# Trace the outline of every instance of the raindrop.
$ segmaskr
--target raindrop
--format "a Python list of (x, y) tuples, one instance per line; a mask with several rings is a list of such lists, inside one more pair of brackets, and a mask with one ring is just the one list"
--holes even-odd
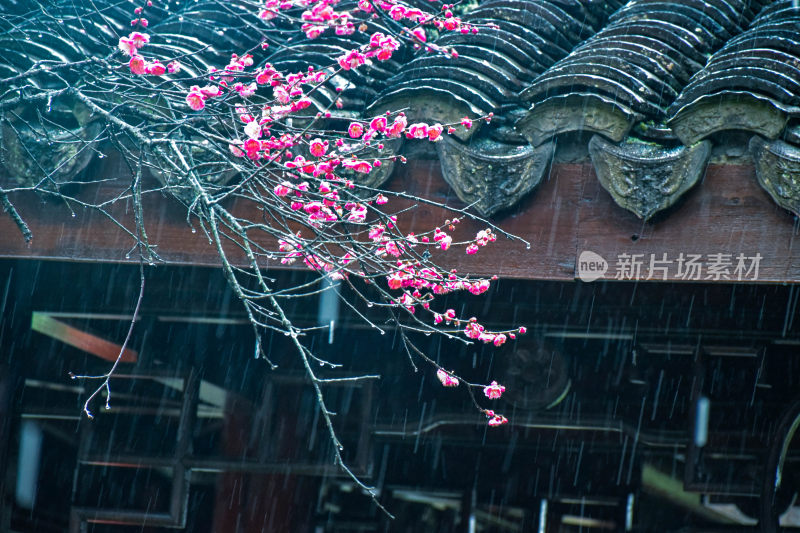
[(526, 243), (526, 249), (528, 249), (528, 251), (531, 247), (530, 243)]
[(51, 111), (52, 95), (48, 95), (46, 109), (45, 111), (48, 113)]
[(192, 233), (196, 233), (196, 228), (192, 227), (191, 230)]
[(373, 307), (374, 305), (374, 303), (372, 302), (367, 302), (367, 307)]
[(101, 153), (99, 155), (98, 153), (98, 158), (102, 159), (106, 157), (105, 154)]
[(76, 213), (72, 212), (74, 213), (71, 213), (71, 215), (73, 218), (76, 217)]

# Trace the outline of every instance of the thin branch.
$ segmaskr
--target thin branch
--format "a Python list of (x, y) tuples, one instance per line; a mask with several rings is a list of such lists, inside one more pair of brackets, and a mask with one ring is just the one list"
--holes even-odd
[(106, 398), (105, 409), (110, 409), (111, 391), (110, 384), (110, 380), (121, 361), (121, 360), (131, 338), (135, 324), (138, 318), (139, 312), (144, 295), (145, 289), (144, 263), (141, 260), (139, 264), (140, 276), (140, 288), (139, 293), (127, 334), (117, 357), (109, 371), (100, 375), (77, 375), (69, 372), (71, 379), (90, 380), (103, 380), (101, 384), (87, 399), (84, 404), (83, 410), (88, 418), (94, 418), (89, 407), (92, 401), (102, 390), (106, 390)]

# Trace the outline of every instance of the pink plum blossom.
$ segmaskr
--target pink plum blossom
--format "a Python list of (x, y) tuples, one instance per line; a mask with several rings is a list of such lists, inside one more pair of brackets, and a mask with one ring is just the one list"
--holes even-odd
[(370, 123), (370, 128), (378, 132), (382, 132), (386, 129), (387, 125), (387, 121), (386, 117), (381, 116), (373, 119)]
[(469, 284), (468, 288), (469, 292), (475, 295), (479, 295), (488, 290), (490, 286), (490, 282), (487, 280), (480, 280)]
[(343, 70), (349, 70), (357, 67), (364, 64), (366, 61), (366, 57), (363, 53), (358, 50), (352, 50), (337, 58), (337, 62)]
[(292, 184), (286, 181), (284, 181), (278, 185), (274, 188), (274, 192), (277, 196), (282, 197), (288, 195)]
[(505, 416), (495, 413), (491, 410), (486, 410), (485, 412), (488, 418), (488, 426), (495, 427), (506, 424), (508, 420)]
[(134, 43), (131, 39), (123, 37), (119, 39), (118, 48), (126, 54), (126, 55), (131, 56), (136, 55), (137, 51), (137, 48)]
[(251, 121), (244, 127), (244, 131), (247, 136), (252, 139), (258, 139), (262, 134), (262, 129), (256, 121)]
[(318, 157), (324, 156), (327, 151), (327, 143), (318, 138), (316, 138), (310, 142), (309, 146), (310, 152), (313, 156)]
[(364, 130), (362, 124), (354, 122), (349, 125), (348, 130), (348, 135), (352, 138), (358, 138), (362, 135)]
[(205, 106), (205, 97), (198, 91), (191, 91), (187, 94), (186, 99), (187, 104), (192, 110), (197, 111), (202, 110)]
[(464, 334), (469, 338), (475, 339), (479, 339), (484, 330), (484, 327), (476, 322), (473, 317), (467, 324), (464, 330)]
[(139, 55), (133, 55), (129, 61), (129, 65), (130, 71), (134, 74), (140, 75), (145, 74), (146, 63), (143, 57)]
[(405, 129), (407, 125), (407, 120), (404, 114), (400, 113), (395, 119), (393, 123), (385, 132), (386, 136), (392, 138), (400, 136)]
[(439, 369), (436, 374), (438, 379), (439, 379), (443, 386), (448, 387), (455, 387), (459, 385), (459, 380), (443, 370)]
[(490, 399), (496, 399), (500, 398), (505, 391), (505, 386), (499, 385), (496, 381), (492, 381), (489, 386), (484, 387), (483, 391), (485, 396)]
[(427, 138), (428, 134), (428, 125), (424, 123), (417, 123), (409, 126), (405, 136), (408, 138), (423, 139)]
[(159, 60), (153, 60), (155, 61), (145, 63), (145, 73), (152, 75), (162, 75), (166, 72), (166, 68)]
[(365, 205), (358, 204), (352, 208), (347, 220), (351, 222), (362, 222), (366, 219), (367, 209)]

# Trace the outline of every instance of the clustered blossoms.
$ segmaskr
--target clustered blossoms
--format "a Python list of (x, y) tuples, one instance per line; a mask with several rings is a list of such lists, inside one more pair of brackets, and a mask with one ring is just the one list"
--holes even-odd
[[(312, 66), (305, 72), (284, 75), (268, 64), (250, 75), (245, 71), (254, 64), (252, 55), (233, 55), (229, 64), (222, 70), (212, 68), (209, 77), (210, 83), (204, 86), (192, 85), (185, 96), (186, 105), (194, 111), (202, 111), (210, 99), (223, 96), (227, 91), (235, 91), (245, 102), (236, 110), (242, 122), (245, 142), (231, 142), (230, 149), (234, 155), (254, 160), (265, 159), (271, 161), (281, 160), (289, 149), (298, 142), (298, 137), (285, 133), (275, 136), (270, 136), (270, 126), (277, 121), (308, 107), (312, 103), (305, 95), (304, 85), (318, 86), (335, 73), (327, 70), (315, 71)], [(259, 14), (260, 18), (267, 20), (275, 17), (279, 11), (300, 7), (307, 8), (301, 18), (307, 22), (303, 27), (309, 37), (316, 37), (328, 27), (334, 27), (338, 35), (349, 35), (355, 31), (350, 14), (333, 10), (339, 0), (321, 0), (315, 3), (305, 0), (266, 0)], [(383, 117), (377, 117), (371, 121), (368, 127), (358, 122), (351, 123), (348, 133), (352, 139), (359, 138), (367, 145), (380, 134), (388, 138), (396, 138), (405, 134), (407, 138), (439, 141), (446, 127), (441, 124), (414, 123), (409, 126), (404, 115), (400, 112), (391, 124)], [(449, 5), (443, 6), (443, 17), (435, 17), (396, 1), (380, 1), (361, 0), (357, 9), (376, 16), (373, 8), (384, 10), (395, 20), (406, 19), (416, 24), (430, 23), (442, 30), (459, 30), (465, 33), (476, 32), (477, 28), (462, 24), (459, 18), (453, 16)], [(400, 44), (395, 37), (376, 31), (370, 37), (368, 44), (345, 53), (335, 60), (340, 69), (351, 70), (374, 60), (383, 61), (390, 59)], [(118, 47), (130, 56), (129, 67), (132, 73), (140, 75), (160, 75), (178, 72), (181, 67), (177, 61), (170, 62), (165, 66), (158, 60), (147, 61), (138, 51), (150, 41), (148, 34), (133, 32), (126, 38), (120, 38)], [(271, 87), (274, 104), (261, 106), (260, 114), (253, 114), (245, 107), (249, 98), (256, 94), (261, 86)], [(364, 161), (353, 157), (345, 159), (332, 159), (333, 166), (339, 165), (354, 172), (365, 173), (381, 165), (381, 161)], [(418, 42), (426, 42), (424, 30), (418, 27), (407, 31)], [(325, 153), (320, 144), (313, 144), (311, 152), (315, 157), (323, 157)], [(468, 116), (461, 119), (461, 126), (469, 129), (473, 122)], [(294, 160), (295, 164), (304, 169), (308, 168), (304, 160)], [(139, 18), (131, 22), (146, 27), (146, 19)], [(236, 79), (246, 75), (255, 81), (243, 82)], [(452, 125), (447, 128), (447, 133), (456, 132)]]
[(491, 229), (487, 228), (486, 230), (481, 230), (476, 236), (475, 241), (466, 247), (466, 253), (471, 255), (477, 253), (480, 247), (486, 246), (487, 244), (496, 240), (496, 236), (492, 233)]
[(369, 59), (374, 58), (380, 61), (386, 61), (390, 59), (395, 51), (399, 48), (400, 43), (393, 36), (388, 36), (380, 32), (376, 32), (371, 35), (368, 46), (365, 51), (358, 49), (352, 50), (337, 58), (338, 65), (344, 70), (348, 70), (356, 68), (367, 63)]
[[(489, 400), (499, 399), (505, 391), (505, 387), (497, 383), (496, 381), (492, 381), (490, 385), (483, 387), (483, 393)], [(460, 383), (459, 379), (450, 373), (440, 368), (437, 371), (436, 376), (444, 387), (457, 387)], [(487, 417), (489, 426), (494, 427), (506, 424), (509, 420), (504, 416), (492, 410), (482, 410)]]
[(440, 31), (458, 31), (465, 34), (478, 32), (478, 27), (465, 23), (451, 11), (453, 4), (444, 4), (440, 16), (429, 13), (395, 0), (358, 0), (356, 8), (350, 11), (338, 11), (333, 8), (340, 0), (319, 0), (313, 3), (306, 0), (297, 0), (293, 2), (280, 2), (276, 0), (266, 0), (264, 7), (259, 16), (266, 20), (274, 18), (280, 9), (287, 9), (300, 5), (310, 7), (304, 11), (301, 17), (304, 23), (301, 28), (308, 38), (317, 38), (330, 27), (339, 36), (352, 35), (356, 30), (355, 21), (356, 17), (363, 17), (362, 13), (377, 18), (379, 11), (398, 22), (406, 20), (413, 26), (402, 30), (412, 37), (416, 48), (423, 46), (427, 49), (440, 51), (438, 46), (428, 44), (425, 30), (422, 26), (430, 24)]
[[(118, 42), (118, 48), (123, 52), (130, 57), (128, 65), (132, 73), (138, 75), (154, 75), (158, 76), (168, 73), (175, 73), (179, 71), (181, 67), (177, 61), (171, 61), (165, 66), (157, 59), (150, 61), (145, 59), (139, 52), (141, 48), (148, 44), (150, 40), (150, 36), (145, 33), (134, 31), (129, 34), (128, 37), (121, 37)], [(147, 26), (147, 19), (135, 19), (132, 24), (139, 24), (143, 27)]]
[[(337, 228), (334, 233), (350, 235), (351, 242), (335, 244), (341, 252), (320, 249), (316, 234), (306, 239), (299, 231), (289, 232), (277, 241), (280, 263), (287, 265), (299, 260), (308, 268), (337, 280), (355, 276), (370, 284), (385, 276), (384, 303), (414, 315), (419, 311), (433, 314), (433, 328), (444, 324), (446, 334), (462, 334), (468, 339), (500, 346), (526, 328), (509, 331), (489, 331), (474, 318), (460, 319), (452, 308), (440, 313), (431, 310), (435, 297), (463, 290), (477, 296), (487, 291), (495, 278), (474, 280), (458, 274), (456, 270), (444, 271), (428, 260), (428, 248), (446, 251), (455, 245), (464, 245), (470, 255), (497, 239), (490, 228), (482, 230), (468, 243), (454, 243), (451, 233), (460, 219), (445, 220), (445, 227), (418, 235), (399, 231), (397, 218), (377, 209), (390, 201), (383, 193), (364, 199), (351, 192), (355, 185), (341, 170), (366, 174), (381, 166), (381, 160), (358, 157), (370, 146), (383, 150), (382, 140), (405, 138), (437, 142), (460, 127), (468, 130), (474, 123), (468, 116), (453, 124), (411, 123), (402, 111), (350, 122), (345, 135), (336, 136), (324, 131), (297, 132), (286, 119), (312, 105), (308, 94), (340, 71), (348, 71), (376, 61), (388, 61), (400, 45), (396, 37), (375, 31), (366, 44), (332, 59), (331, 67), (318, 70), (310, 66), (303, 72), (282, 73), (269, 63), (255, 69), (252, 54), (233, 55), (225, 68), (209, 70), (207, 85), (191, 85), (186, 94), (185, 103), (192, 111), (201, 112), (212, 99), (220, 99), (231, 106), (238, 127), (228, 146), (232, 155), (252, 161), (258, 167), (269, 165), (265, 179), (267, 195), (274, 195), (276, 209), (283, 217), (306, 225), (315, 234)], [(452, 5), (444, 5), (442, 16), (430, 15), (395, 0), (359, 0), (356, 10), (339, 12), (334, 9), (339, 0), (264, 0), (258, 17), (268, 21), (287, 9), (302, 8), (303, 31), (311, 39), (332, 28), (338, 36), (355, 33), (354, 13), (359, 11), (376, 18), (380, 9), (395, 21), (407, 20), (417, 26), (402, 31), (417, 47), (457, 55), (427, 42), (425, 30), (418, 25), (431, 24), (439, 30), (477, 32), (477, 28), (465, 24), (451, 12)], [(164, 65), (158, 60), (146, 60), (139, 51), (151, 41), (146, 33), (134, 32), (119, 40), (119, 48), (130, 57), (129, 70), (135, 75), (160, 75), (177, 72), (181, 66), (174, 61)], [(452, 374), (438, 368), (437, 377), (445, 387), (457, 387), (461, 381)], [(482, 390), (488, 399), (499, 399), (506, 389), (494, 381)], [(507, 423), (507, 418), (485, 409), (491, 427)], [(270, 96), (268, 103), (254, 104), (256, 94)], [(132, 24), (147, 27), (147, 20), (140, 16)], [(492, 113), (481, 118), (489, 122)], [(426, 248), (421, 255), (416, 248)]]
[(507, 423), (508, 419), (504, 416), (496, 413), (492, 410), (484, 410), (484, 412), (488, 418), (488, 425), (494, 427), (502, 425)]

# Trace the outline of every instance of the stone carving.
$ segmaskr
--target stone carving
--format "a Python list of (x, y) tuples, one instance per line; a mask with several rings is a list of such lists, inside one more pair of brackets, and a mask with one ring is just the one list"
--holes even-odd
[(473, 205), (481, 215), (488, 216), (514, 205), (526, 194), (535, 188), (540, 182), (553, 157), (555, 143), (548, 143), (535, 147), (528, 145), (505, 144), (486, 138), (475, 139), (471, 144), (465, 145), (446, 135), (442, 140), (436, 144), (442, 168), (444, 178), (464, 203)]
[(666, 148), (658, 144), (629, 141), (618, 144), (611, 143), (599, 136), (594, 136), (589, 142), (589, 152), (599, 180), (604, 189), (609, 192), (617, 204), (645, 220), (649, 220), (657, 213), (675, 204), (682, 195), (698, 182), (704, 173), (711, 149), (711, 142), (704, 141), (688, 147)]
[(757, 178), (760, 184), (769, 194), (776, 203), (796, 215), (800, 215), (800, 148), (779, 140), (768, 141), (758, 136), (753, 136), (749, 144), (751, 153), (754, 160)]
[(621, 104), (603, 96), (591, 94), (574, 93), (569, 95), (552, 97), (539, 104), (534, 104), (527, 114), (516, 123), (516, 130), (534, 146), (550, 141), (554, 136), (562, 133), (586, 131), (601, 134), (617, 142), (622, 140), (628, 133), (633, 123), (643, 117), (626, 108)]
[(767, 138), (775, 139), (783, 130), (788, 120), (786, 112), (797, 111), (797, 109), (782, 109), (775, 101), (747, 92), (728, 91), (701, 97), (678, 109), (668, 122), (678, 138), (687, 146), (695, 143), (718, 131), (729, 130), (746, 130)]
[(23, 186), (38, 186), (47, 188), (73, 180), (88, 164), (92, 158), (98, 154), (94, 148), (102, 128), (101, 124), (92, 117), (88, 108), (72, 97), (58, 96), (41, 108), (28, 104), (24, 104), (0, 116), (0, 162), (9, 176)]
[(185, 170), (181, 170), (184, 161), (207, 192), (212, 195), (218, 192), (219, 188), (226, 185), (239, 175), (239, 171), (229, 163), (224, 155), (219, 154), (220, 148), (212, 147), (198, 139), (193, 139), (192, 143), (176, 143), (184, 160), (181, 162), (175, 153), (167, 151), (167, 156), (175, 160), (166, 161), (160, 156), (152, 152), (147, 152), (144, 159), (152, 175), (163, 185), (169, 188), (169, 192), (187, 204), (195, 201), (196, 195)]

